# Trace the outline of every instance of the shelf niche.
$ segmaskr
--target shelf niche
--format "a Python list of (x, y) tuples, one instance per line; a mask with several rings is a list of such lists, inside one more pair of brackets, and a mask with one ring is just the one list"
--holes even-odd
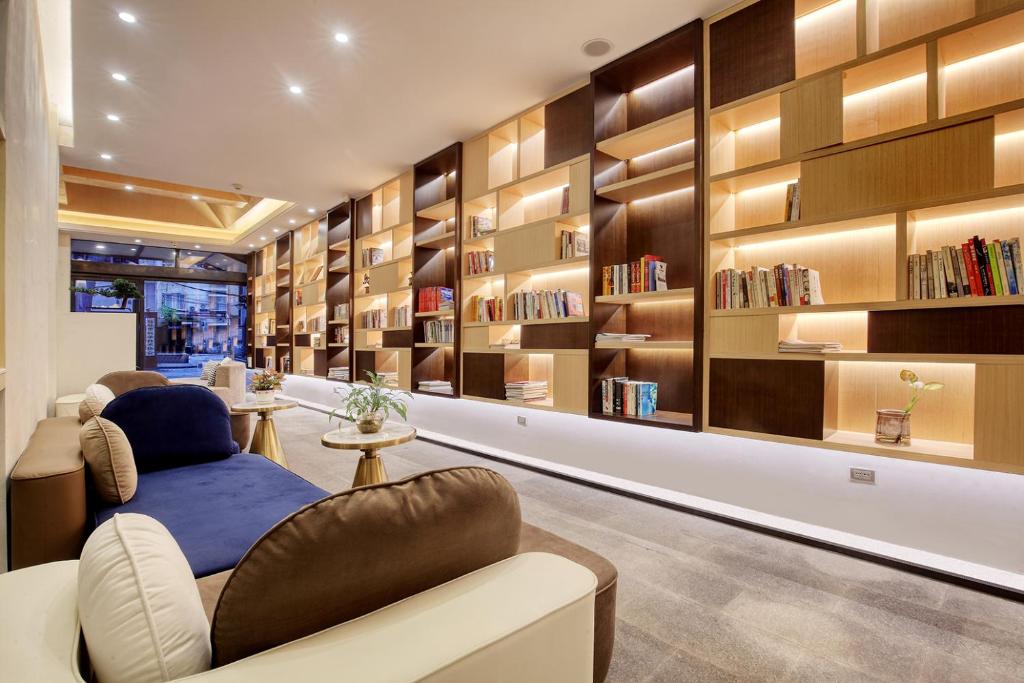
[[(326, 312), (328, 323), (325, 334), (327, 343), (326, 358), (326, 365), (328, 372), (335, 368), (348, 368), (351, 372), (352, 296), (352, 272), (350, 258), (350, 250), (352, 239), (352, 225), (353, 201), (346, 201), (331, 209), (327, 215), (327, 242), (329, 246), (326, 298)], [(348, 308), (348, 314), (343, 320), (335, 317), (335, 307), (345, 304)], [(342, 342), (336, 340), (336, 329), (341, 330)], [(348, 264), (348, 268), (343, 271), (337, 268), (343, 263)]]

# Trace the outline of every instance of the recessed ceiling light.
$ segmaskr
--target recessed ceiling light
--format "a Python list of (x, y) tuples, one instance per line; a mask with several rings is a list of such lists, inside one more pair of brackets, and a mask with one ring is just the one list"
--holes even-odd
[(195, 244), (194, 247), (196, 249), (201, 249), (201, 245), (197, 244)]
[(253, 244), (248, 244), (249, 248), (253, 248), (256, 246)]
[(126, 75), (122, 73), (118, 72), (114, 72), (110, 75), (115, 81), (124, 82), (128, 80)]
[(275, 228), (271, 231), (274, 233), (278, 233), (279, 231), (279, 229), (277, 228)]
[(334, 39), (338, 42), (344, 44), (349, 42), (349, 36), (345, 33), (339, 32), (334, 34)]
[(265, 242), (266, 238), (265, 236), (264, 236), (260, 236), (259, 240), (264, 240)]
[(192, 200), (199, 200), (200, 198), (200, 196), (195, 194), (192, 194), (191, 197)]
[(112, 160), (112, 155), (108, 153), (100, 153), (100, 158), (107, 161)]
[(107, 120), (111, 121), (112, 122), (119, 122), (121, 119), (119, 115), (115, 114), (107, 114), (106, 116)]
[(316, 210), (317, 209), (310, 207), (312, 208), (307, 208), (307, 213), (312, 214), (314, 214)]
[(121, 11), (118, 16), (121, 20), (126, 23), (133, 24), (137, 21), (136, 17), (132, 13)]
[(132, 191), (135, 189), (134, 185), (128, 184), (124, 186), (124, 189), (127, 191)]
[(296, 85), (293, 85), (289, 87), (289, 91), (294, 95), (298, 95), (302, 94), (303, 90), (300, 86)]
[(137, 243), (142, 243), (142, 240), (140, 239), (135, 239), (134, 242)]
[(101, 244), (97, 244), (96, 247), (98, 249), (105, 249), (106, 247), (105, 245)]
[(132, 253), (137, 251), (137, 248), (133, 248), (135, 247), (131, 248)]

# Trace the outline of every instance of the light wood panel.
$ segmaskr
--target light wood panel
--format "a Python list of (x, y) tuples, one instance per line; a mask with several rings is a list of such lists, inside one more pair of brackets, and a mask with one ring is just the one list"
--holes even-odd
[(926, 46), (922, 45), (911, 49), (870, 62), (843, 72), (843, 141), (847, 142), (873, 136), (923, 123), (928, 120)]
[(691, 108), (664, 118), (646, 125), (598, 142), (596, 146), (597, 150), (621, 160), (628, 160), (694, 138), (694, 110)]
[(798, 0), (794, 24), (795, 46), (795, 77), (800, 78), (857, 58), (857, 0), (842, 0), (820, 3), (803, 3)]
[(999, 188), (1024, 183), (1024, 110), (1016, 110), (997, 115), (994, 119), (995, 130), (994, 149), (994, 185)]
[(779, 337), (779, 318), (775, 316), (751, 316), (749, 317), (721, 318), (710, 318), (707, 322), (708, 330), (709, 348), (714, 349), (716, 353), (724, 354), (777, 353)]
[(728, 109), (711, 117), (709, 125), (709, 163), (712, 175), (723, 173), (774, 160), (780, 158), (780, 94), (772, 94), (742, 105)]
[(1024, 422), (1021, 418), (1021, 407), (1024, 403), (1024, 366), (977, 366), (975, 370), (976, 388), (974, 399), (975, 429), (975, 459), (1017, 466), (1024, 466)]
[(589, 360), (585, 355), (556, 353), (552, 355), (553, 363), (551, 377), (553, 405), (557, 410), (579, 414), (586, 414), (588, 409), (588, 382)]
[(843, 140), (843, 81), (840, 72), (834, 72), (820, 78), (809, 81), (782, 93), (780, 103), (781, 116), (780, 141), (781, 157), (786, 158), (813, 150), (840, 144)]
[(867, 333), (868, 317), (866, 312), (860, 311), (834, 313), (804, 313), (788, 314), (779, 316), (779, 326), (778, 340), (797, 340), (816, 342), (836, 341), (842, 344), (844, 352), (864, 351), (867, 347)]
[(976, 0), (867, 0), (867, 49), (871, 52), (889, 47), (955, 23), (971, 18), (974, 14)]
[(1020, 11), (942, 38), (937, 42), (942, 96), (940, 109), (942, 116), (951, 116), (1024, 97), (1024, 33), (1024, 11)]

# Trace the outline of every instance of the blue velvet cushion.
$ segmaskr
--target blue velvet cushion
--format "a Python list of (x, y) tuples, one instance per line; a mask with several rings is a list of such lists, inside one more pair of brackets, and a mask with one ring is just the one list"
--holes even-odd
[(180, 546), (197, 578), (233, 568), (256, 540), (281, 520), (302, 507), (325, 497), (328, 493), (260, 455), (240, 454), (228, 458), (181, 468), (168, 469), (140, 474), (136, 494), (126, 505), (99, 504), (94, 515), (97, 526), (117, 513), (141, 513), (155, 518), (167, 528)]
[(240, 451), (232, 437), (229, 413), (222, 399), (207, 388), (191, 385), (172, 386), (139, 388), (120, 395), (105, 406), (101, 416), (115, 423), (124, 431), (133, 451), (137, 469), (141, 473), (194, 464), (225, 458)]

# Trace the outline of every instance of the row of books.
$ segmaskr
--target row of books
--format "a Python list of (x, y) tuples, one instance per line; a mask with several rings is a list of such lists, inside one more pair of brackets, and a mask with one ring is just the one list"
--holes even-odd
[(476, 238), (492, 234), (497, 230), (491, 218), (480, 215), (475, 215), (470, 217), (471, 238)]
[(534, 381), (523, 381), (507, 382), (505, 385), (506, 399), (510, 401), (528, 402), (546, 399), (548, 394), (548, 382), (545, 380), (536, 380)]
[(335, 327), (333, 337), (333, 343), (342, 344), (349, 344), (349, 327)]
[(667, 264), (659, 256), (645, 255), (639, 260), (628, 263), (602, 267), (602, 295), (612, 295), (667, 290)]
[(470, 251), (467, 255), (467, 269), (469, 275), (477, 275), (479, 274), (493, 272), (495, 263), (494, 256), (494, 252), (490, 250), (484, 251)]
[(328, 368), (328, 378), (333, 380), (348, 381), (350, 376), (349, 367), (345, 366), (340, 366), (338, 367), (332, 367)]
[(643, 417), (653, 415), (657, 409), (657, 382), (652, 382), (631, 380), (626, 376), (603, 379), (601, 383), (602, 401), (602, 413), (610, 415), (619, 415)]
[(454, 332), (455, 328), (453, 319), (437, 319), (435, 320), (428, 320), (423, 322), (424, 340), (425, 343), (454, 343)]
[(333, 320), (347, 320), (349, 313), (349, 305), (345, 303), (334, 305), (333, 312)]
[(468, 321), (475, 322), (487, 322), (504, 320), (504, 308), (503, 299), (496, 297), (484, 297), (475, 295), (470, 298), (466, 313)]
[(589, 234), (578, 230), (574, 231), (563, 230), (560, 235), (560, 259), (572, 258), (589, 254)]
[(368, 329), (377, 329), (391, 327), (405, 327), (410, 325), (409, 305), (403, 305), (391, 309), (390, 316), (387, 310), (383, 308), (370, 309), (362, 313), (361, 319), (363, 328)]
[(800, 185), (799, 181), (787, 184), (787, 191), (785, 213), (785, 221), (795, 221), (800, 219)]
[(1018, 295), (1024, 292), (1024, 272), (1022, 266), (1020, 242), (1019, 238), (989, 241), (975, 236), (959, 246), (945, 246), (933, 251), (908, 256), (908, 298), (913, 299), (931, 299), (985, 296)]
[(385, 259), (384, 250), (379, 247), (366, 247), (361, 250), (362, 266), (367, 267), (382, 263)]
[(257, 322), (255, 332), (256, 335), (265, 336), (275, 334), (275, 320), (272, 318), (268, 318)]
[(301, 333), (318, 332), (324, 329), (325, 326), (320, 315), (306, 320), (298, 320), (296, 323), (296, 332)]
[(435, 287), (419, 288), (417, 295), (417, 311), (422, 312), (445, 311), (454, 310), (454, 294), (453, 289), (446, 287)]
[(512, 320), (526, 320), (573, 317), (585, 315), (582, 294), (558, 289), (556, 290), (540, 290), (516, 292), (509, 297), (509, 308)]
[(450, 381), (440, 380), (423, 380), (418, 383), (418, 389), (422, 391), (434, 393), (451, 395), (453, 392), (452, 386)]
[(714, 276), (715, 309), (762, 308), (784, 306), (823, 305), (824, 300), (818, 271), (800, 265), (779, 264), (770, 268), (756, 266), (748, 271), (729, 269), (716, 272)]

